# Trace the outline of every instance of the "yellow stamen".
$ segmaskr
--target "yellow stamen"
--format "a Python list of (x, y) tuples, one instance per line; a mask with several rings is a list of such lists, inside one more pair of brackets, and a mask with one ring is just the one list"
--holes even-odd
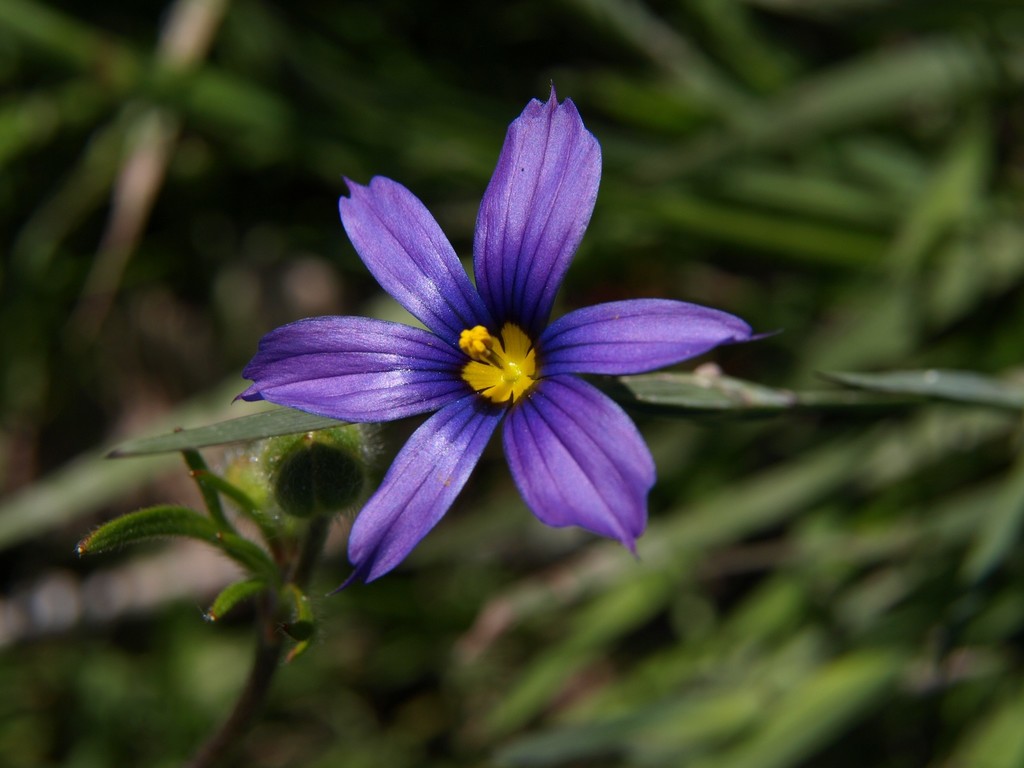
[(482, 326), (463, 330), (460, 336), (460, 348), (472, 359), (463, 368), (462, 377), (472, 389), (482, 394), (495, 403), (514, 402), (528, 392), (538, 377), (535, 351), (529, 337), (516, 325), (506, 322), (497, 338), (493, 336)]
[(483, 362), (487, 361), (495, 344), (495, 340), (489, 333), (485, 327), (480, 324), (470, 329), (466, 329), (461, 332), (459, 343), (461, 349), (472, 359)]

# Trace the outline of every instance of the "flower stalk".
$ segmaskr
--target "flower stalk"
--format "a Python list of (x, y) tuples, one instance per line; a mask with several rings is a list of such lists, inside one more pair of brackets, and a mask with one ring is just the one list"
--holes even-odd
[[(199, 749), (187, 764), (187, 768), (207, 768), (218, 765), (223, 757), (240, 741), (263, 707), (274, 677), (280, 666), (286, 644), (290, 639), (282, 629), (284, 622), (282, 617), (283, 607), (276, 591), (266, 590), (257, 598), (255, 619), (256, 643), (252, 664), (245, 684), (231, 712), (221, 725)], [(296, 607), (297, 619), (311, 622), (311, 618), (303, 611), (308, 605), (305, 593), (315, 566), (322, 552), (330, 522), (327, 517), (319, 516), (310, 521), (299, 548), (300, 555), (292, 566), (290, 575), (280, 592), (289, 596)], [(305, 638), (288, 654), (287, 661), (291, 661), (308, 646), (309, 639)]]

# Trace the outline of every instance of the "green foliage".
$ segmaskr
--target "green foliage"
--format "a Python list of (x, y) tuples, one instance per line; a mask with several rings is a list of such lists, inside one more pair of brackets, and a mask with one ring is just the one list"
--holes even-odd
[[(580, 0), (491, 3), (195, 1), (91, 4), (0, 1), (0, 230), (10, 235), (0, 273), (0, 510), (0, 751), (6, 766), (179, 766), (232, 703), (248, 666), (249, 616), (275, 600), (296, 661), (280, 672), (264, 714), (229, 766), (664, 766), (823, 767), (1016, 766), (1022, 762), (1024, 595), (1021, 345), (1024, 281), (1024, 15), (1013, 1)], [(343, 174), (360, 183), (379, 173), (406, 183), (436, 214), (461, 256), (470, 256), (475, 214), (509, 120), (553, 82), (601, 140), (605, 168), (596, 211), (556, 312), (603, 300), (663, 295), (725, 308), (771, 336), (714, 353), (715, 367), (598, 381), (635, 414), (659, 466), (638, 561), (612, 544), (538, 524), (522, 506), (495, 445), (451, 512), (398, 571), (373, 584), (321, 599), (349, 574), (336, 535), (324, 571), (309, 590), (264, 589), (282, 579), (261, 570), (294, 554), (297, 521), (269, 512), (267, 474), (247, 474), (239, 442), (336, 425), (312, 416), (230, 402), (246, 386), (238, 374), (264, 331), (307, 315), (356, 313), (403, 320), (357, 260), (336, 218)], [(202, 568), (172, 544), (127, 551), (122, 544), (170, 536), (229, 548), (256, 576), (172, 590)], [(177, 10), (203, 10), (210, 46), (185, 62), (168, 39)], [(192, 466), (197, 487), (181, 482), (181, 459), (156, 454), (202, 449), (210, 467)], [(72, 558), (76, 536), (101, 520), (87, 547), (115, 549), (105, 557)], [(156, 168), (152, 197), (113, 189)], [(384, 430), (385, 462), (408, 426)], [(174, 500), (165, 513), (118, 514)], [(121, 454), (152, 457), (103, 461), (113, 443)], [(208, 600), (215, 626), (196, 620)]]
[(216, 547), (252, 574), (257, 575), (271, 583), (276, 582), (279, 574), (277, 566), (259, 546), (236, 534), (222, 529), (215, 521), (188, 508), (168, 505), (158, 505), (117, 517), (100, 526), (78, 543), (76, 550), (81, 555), (102, 552), (149, 540), (168, 537), (185, 537), (200, 540)]
[(826, 377), (842, 384), (873, 391), (909, 395), (916, 395), (955, 402), (970, 403), (1006, 408), (1019, 411), (1024, 409), (1024, 386), (1020, 382), (1008, 383), (967, 371), (929, 370), (925, 371), (890, 371), (872, 374), (842, 373), (826, 373)]
[(270, 410), (221, 422), (188, 429), (179, 429), (169, 434), (137, 439), (121, 444), (112, 451), (109, 456), (119, 458), (188, 450), (239, 442), (247, 442), (271, 437), (301, 433), (330, 428), (340, 424), (337, 420), (320, 417), (286, 408), (277, 408)]
[(248, 579), (230, 584), (219, 593), (205, 613), (205, 618), (209, 621), (219, 621), (228, 613), (242, 603), (264, 592), (267, 588), (267, 584), (259, 579)]
[(285, 658), (287, 662), (293, 661), (308, 650), (315, 635), (316, 625), (310, 600), (304, 593), (292, 583), (285, 588), (285, 595), (291, 606), (294, 618), (281, 628), (288, 636), (297, 642)]

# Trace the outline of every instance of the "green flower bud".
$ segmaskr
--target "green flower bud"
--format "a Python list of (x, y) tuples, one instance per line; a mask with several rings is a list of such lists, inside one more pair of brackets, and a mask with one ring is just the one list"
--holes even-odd
[(277, 503), (284, 512), (297, 518), (305, 518), (318, 514), (331, 514), (351, 507), (359, 498), (365, 485), (366, 463), (361, 430), (355, 425), (271, 439), (264, 453), (264, 461), (270, 470), (271, 488)]

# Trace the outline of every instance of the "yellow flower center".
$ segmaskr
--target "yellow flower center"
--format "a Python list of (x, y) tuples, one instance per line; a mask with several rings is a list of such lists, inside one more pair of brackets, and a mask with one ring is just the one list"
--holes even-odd
[(492, 336), (486, 328), (479, 326), (461, 331), (459, 346), (471, 359), (462, 369), (462, 377), (472, 389), (498, 404), (514, 402), (528, 392), (538, 377), (535, 351), (529, 337), (516, 325), (506, 322), (498, 336)]

